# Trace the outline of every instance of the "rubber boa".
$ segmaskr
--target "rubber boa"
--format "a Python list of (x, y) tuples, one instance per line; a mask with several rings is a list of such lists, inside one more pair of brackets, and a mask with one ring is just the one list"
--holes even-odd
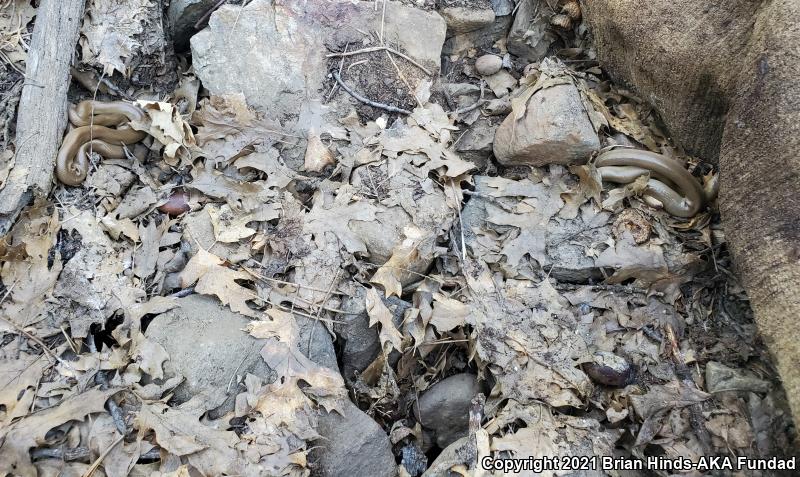
[(119, 125), (126, 122), (144, 120), (146, 114), (134, 104), (119, 101), (107, 103), (96, 101), (84, 101), (75, 106), (69, 108), (69, 121), (77, 127), (66, 134), (59, 151), (56, 161), (56, 176), (62, 183), (73, 186), (79, 186), (86, 178), (90, 163), (88, 155), (89, 149), (107, 158), (125, 158), (123, 145), (129, 145), (140, 141), (146, 137), (146, 133), (127, 128), (113, 129), (106, 126)]
[(653, 152), (628, 148), (620, 148), (601, 153), (595, 160), (595, 165), (603, 180), (624, 184), (632, 182), (642, 175), (648, 173), (652, 176), (648, 181), (644, 194), (658, 200), (667, 212), (675, 216), (687, 218), (693, 216), (712, 199), (715, 192), (713, 188), (707, 193), (699, 181), (677, 161)]

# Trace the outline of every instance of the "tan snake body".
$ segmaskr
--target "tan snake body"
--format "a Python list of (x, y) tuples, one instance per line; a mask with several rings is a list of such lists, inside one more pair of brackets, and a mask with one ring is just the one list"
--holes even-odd
[(56, 176), (62, 183), (73, 186), (79, 186), (86, 178), (90, 163), (88, 155), (89, 149), (107, 158), (125, 158), (124, 146), (137, 143), (146, 137), (146, 133), (127, 128), (113, 129), (109, 127), (132, 121), (144, 121), (145, 113), (134, 104), (120, 101), (106, 103), (92, 100), (82, 102), (70, 108), (69, 113), (70, 122), (77, 127), (66, 134), (56, 160)]
[[(644, 194), (659, 201), (667, 212), (675, 216), (687, 218), (693, 216), (713, 198), (714, 191), (707, 192), (694, 176), (675, 160), (653, 152), (626, 148), (619, 148), (602, 153), (595, 159), (595, 165), (603, 180), (616, 183), (626, 184), (632, 182), (642, 175), (649, 173), (651, 177), (648, 181)], [(677, 192), (672, 186), (679, 188)]]

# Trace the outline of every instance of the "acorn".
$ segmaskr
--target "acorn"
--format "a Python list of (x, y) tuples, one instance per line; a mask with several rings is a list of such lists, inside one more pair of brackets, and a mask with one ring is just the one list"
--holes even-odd
[(175, 217), (190, 210), (189, 201), (189, 195), (183, 188), (178, 188), (173, 191), (168, 200), (168, 201), (157, 208), (160, 212), (165, 213), (172, 217)]
[(593, 361), (588, 363), (583, 363), (583, 370), (592, 380), (599, 384), (614, 387), (622, 387), (632, 383), (635, 379), (636, 374), (634, 366), (625, 359), (612, 353), (600, 351), (593, 354)]

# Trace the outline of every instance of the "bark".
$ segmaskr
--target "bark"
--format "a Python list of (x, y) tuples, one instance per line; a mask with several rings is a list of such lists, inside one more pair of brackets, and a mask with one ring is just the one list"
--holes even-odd
[(56, 156), (67, 122), (67, 93), (70, 82), (70, 67), (84, 12), (84, 0), (45, 0), (39, 5), (26, 65), (26, 76), (18, 108), (15, 162), (4, 187), (0, 192), (0, 236), (6, 234), (21, 210), (33, 196), (46, 196), (50, 190)]
[(800, 314), (800, 84), (800, 3), (795, 0), (724, 0), (713, 4), (684, 0), (584, 0), (584, 13), (595, 37), (600, 61), (613, 76), (628, 83), (658, 109), (675, 139), (689, 151), (710, 162), (719, 161), (721, 176), (720, 209), (727, 238), (737, 266), (737, 270), (751, 300), (759, 329), (774, 356), (796, 421), (800, 418), (800, 333), (795, 322)]

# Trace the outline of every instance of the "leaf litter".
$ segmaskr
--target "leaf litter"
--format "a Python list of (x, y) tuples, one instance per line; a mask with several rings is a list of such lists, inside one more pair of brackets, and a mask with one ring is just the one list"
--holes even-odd
[[(418, 396), (453, 374), (472, 373), (481, 378), (486, 396), (480, 451), (497, 456), (651, 455), (698, 456), (708, 453), (768, 454), (783, 444), (765, 436), (784, 408), (763, 348), (755, 339), (744, 293), (729, 275), (730, 262), (716, 219), (706, 215), (682, 223), (642, 202), (643, 181), (607, 190), (593, 165), (487, 170), (461, 157), (454, 147), (465, 125), (435, 102), (422, 101), (409, 116), (362, 121), (355, 111), (340, 116), (338, 126), (320, 121), (306, 131), (283, 128), (281, 120), (248, 105), (243, 94), (199, 96), (191, 76), (174, 96), (194, 104), (187, 114), (168, 101), (140, 101), (148, 119), (132, 126), (153, 137), (149, 148), (166, 174), (151, 174), (152, 163), (122, 170), (110, 160), (98, 165), (83, 198), (62, 194), (29, 207), (0, 244), (0, 467), (24, 476), (48, 475), (54, 454), (73, 472), (85, 472), (95, 460), (108, 476), (143, 475), (310, 475), (321, 410), (341, 413), (349, 396), (393, 437), (396, 453), (410, 445), (429, 447), (411, 409)], [(184, 377), (167, 375), (165, 364), (176, 358), (144, 334), (149, 320), (179, 306), (178, 296), (204, 294), (252, 321), (241, 331), (260, 341), (259, 357), (275, 374), (273, 381), (238, 369), (230, 378), (235, 408), (213, 419), (201, 398), (176, 403), (172, 394)], [(520, 119), (535, 92), (564, 83), (576, 83), (595, 127), (609, 139), (623, 137), (656, 152), (672, 147), (644, 104), (598, 75), (575, 68), (557, 75), (517, 78), (507, 73), (489, 81), (494, 96), (509, 96), (511, 113)], [(309, 357), (298, 319), (319, 321), (330, 336), (351, 314), (348, 302), (356, 302), (380, 348), (361, 372), (347, 377)], [(137, 30), (108, 36), (90, 14), (84, 22), (83, 61), (126, 74)], [(706, 365), (712, 361), (757, 371), (759, 386), (746, 392), (707, 392)], [(598, 353), (613, 353), (631, 367), (624, 386), (603, 386), (586, 371)], [(176, 187), (190, 191), (189, 212), (172, 218), (156, 209)], [(90, 1), (94, 16), (122, 15), (109, 1)], [(3, 54), (15, 63), (21, 55), (14, 43), (4, 42)], [(150, 5), (145, 1), (126, 4), (130, 19)], [(304, 115), (319, 119), (325, 106), (309, 103)], [(24, 26), (33, 14), (24, 8), (15, 17)], [(675, 332), (677, 350), (666, 337)], [(305, 147), (301, 165), (295, 150)]]

